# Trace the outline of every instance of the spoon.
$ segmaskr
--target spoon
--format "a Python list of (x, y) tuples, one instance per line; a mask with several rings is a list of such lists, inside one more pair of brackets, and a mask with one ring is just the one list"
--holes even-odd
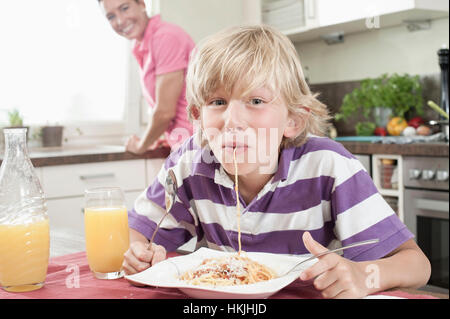
[(304, 263), (314, 259), (328, 254), (337, 252), (342, 251), (346, 249), (360, 246), (379, 242), (378, 238), (374, 239), (372, 239), (358, 242), (350, 244), (346, 246), (331, 250), (328, 250), (322, 253), (315, 255), (312, 256), (298, 263), (284, 274), (285, 275), (289, 273), (295, 269), (295, 268)]
[(172, 169), (169, 169), (168, 174), (165, 181), (166, 185), (165, 200), (166, 207), (166, 211), (165, 213), (157, 225), (153, 233), (149, 243), (148, 250), (151, 250), (152, 245), (156, 234), (162, 222), (168, 214), (170, 210), (175, 202), (176, 194), (178, 188), (177, 181)]

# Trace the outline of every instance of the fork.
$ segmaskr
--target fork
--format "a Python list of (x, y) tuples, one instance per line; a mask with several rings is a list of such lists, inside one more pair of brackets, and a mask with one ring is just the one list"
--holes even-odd
[(354, 243), (350, 244), (346, 246), (340, 247), (336, 249), (326, 251), (316, 255), (314, 255), (298, 263), (289, 270), (285, 272), (283, 276), (286, 275), (294, 270), (295, 268), (304, 263), (328, 254), (337, 252), (342, 251), (346, 249), (360, 246), (369, 244), (373, 244), (379, 242), (378, 238), (374, 239), (371, 239)]
[(176, 198), (176, 194), (178, 189), (177, 181), (174, 173), (172, 169), (169, 169), (168, 172), (165, 182), (167, 186), (166, 189), (165, 197), (166, 211), (165, 213), (157, 225), (153, 233), (149, 243), (148, 250), (151, 250), (152, 245), (156, 234), (162, 222), (168, 214), (174, 203)]

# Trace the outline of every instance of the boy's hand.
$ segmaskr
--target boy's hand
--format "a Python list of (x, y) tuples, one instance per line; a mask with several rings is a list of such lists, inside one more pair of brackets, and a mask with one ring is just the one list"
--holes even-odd
[[(324, 298), (360, 298), (366, 296), (369, 292), (365, 283), (367, 275), (362, 268), (362, 265), (344, 258), (335, 253), (331, 253), (318, 258), (318, 262), (304, 271), (303, 271), (299, 278), (304, 281), (313, 279), (314, 286), (317, 290), (321, 291)], [(308, 250), (313, 256), (329, 250), (313, 239), (309, 232), (305, 232), (303, 236), (303, 242)]]
[(125, 274), (130, 275), (144, 270), (157, 263), (166, 259), (166, 251), (164, 247), (153, 243), (151, 249), (148, 249), (149, 245), (140, 241), (135, 241), (130, 244), (129, 249), (125, 252), (124, 256), (124, 260), (122, 266)]

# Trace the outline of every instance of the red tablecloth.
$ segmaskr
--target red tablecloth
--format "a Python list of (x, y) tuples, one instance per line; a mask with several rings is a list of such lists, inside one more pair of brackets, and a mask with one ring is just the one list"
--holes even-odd
[[(35, 291), (19, 293), (11, 293), (0, 289), (0, 299), (172, 299), (189, 298), (177, 289), (165, 288), (143, 287), (137, 287), (130, 284), (127, 280), (123, 278), (115, 280), (102, 280), (96, 279), (90, 271), (85, 252), (80, 252), (50, 259), (47, 276), (44, 287)], [(312, 287), (303, 287), (299, 282), (295, 282), (290, 285), (271, 297), (275, 299), (315, 299), (320, 298), (320, 294)], [(401, 291), (388, 291), (380, 294), (411, 299), (436, 299), (435, 297), (423, 294), (412, 294)], [(169, 254), (170, 257), (177, 254)]]

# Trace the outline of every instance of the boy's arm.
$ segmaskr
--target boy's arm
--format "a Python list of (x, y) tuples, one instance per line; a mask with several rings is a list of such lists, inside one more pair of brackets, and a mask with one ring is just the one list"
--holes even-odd
[[(416, 288), (426, 284), (431, 274), (431, 267), (427, 258), (416, 244), (412, 238), (401, 245), (384, 258), (372, 261), (356, 262), (347, 259), (334, 253), (319, 257), (319, 261), (304, 271), (299, 278), (302, 280), (314, 280), (314, 287), (322, 292), (322, 295), (326, 298), (359, 298), (371, 294), (393, 288), (407, 287)], [(311, 237), (309, 233), (305, 232), (303, 239), (305, 246), (312, 254), (316, 255), (328, 250), (328, 249), (317, 242)]]
[(374, 261), (370, 261), (360, 262), (362, 267), (366, 270), (371, 265), (376, 265), (379, 269), (379, 287), (373, 287), (369, 289), (369, 295), (376, 292), (398, 287), (418, 288), (426, 284), (431, 274), (431, 265), (428, 259), (413, 239), (409, 239), (385, 257)]
[(141, 242), (145, 244), (148, 244), (149, 242), (148, 240), (143, 234), (132, 228), (130, 228), (129, 231), (130, 244), (134, 242)]

